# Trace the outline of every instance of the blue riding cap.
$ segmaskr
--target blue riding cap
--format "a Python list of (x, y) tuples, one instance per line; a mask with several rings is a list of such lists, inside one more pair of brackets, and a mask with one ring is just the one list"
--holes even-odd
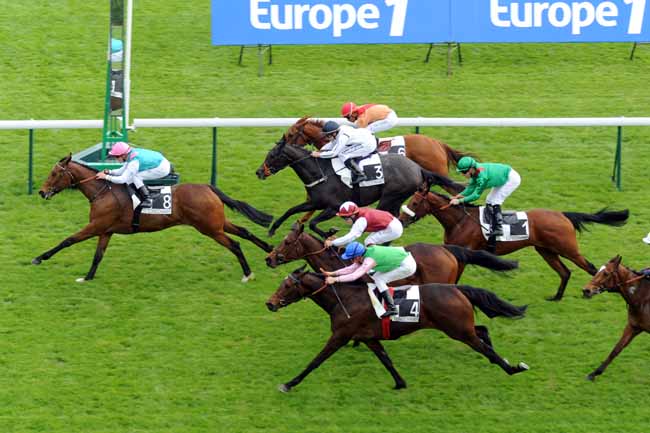
[(361, 256), (366, 252), (366, 248), (361, 243), (357, 242), (353, 242), (348, 244), (344, 252), (341, 257), (341, 258), (346, 260), (349, 259)]

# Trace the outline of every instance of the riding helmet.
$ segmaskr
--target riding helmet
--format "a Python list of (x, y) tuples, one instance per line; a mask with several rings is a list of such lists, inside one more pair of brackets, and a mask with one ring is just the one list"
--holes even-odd
[(340, 257), (345, 260), (361, 256), (365, 253), (366, 249), (361, 243), (357, 242), (352, 242), (346, 246), (344, 253)]
[(473, 168), (477, 167), (477, 163), (474, 158), (473, 158), (469, 156), (464, 156), (458, 161), (457, 166), (457, 172), (458, 172), (462, 173), (467, 171), (471, 168)]
[(346, 217), (354, 215), (358, 213), (359, 212), (359, 208), (358, 207), (354, 202), (350, 201), (347, 201), (342, 204), (341, 204), (338, 213), (337, 211), (337, 216)]
[(356, 111), (357, 107), (355, 103), (353, 102), (347, 102), (342, 106), (341, 111), (341, 115), (346, 118), (355, 111)]
[(323, 126), (322, 130), (322, 134), (325, 135), (335, 132), (339, 130), (340, 126), (337, 122), (331, 120), (326, 122)]

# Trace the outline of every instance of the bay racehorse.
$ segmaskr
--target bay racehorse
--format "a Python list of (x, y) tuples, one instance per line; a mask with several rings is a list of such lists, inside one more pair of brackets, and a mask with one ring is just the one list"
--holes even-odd
[(316, 225), (335, 216), (342, 202), (353, 201), (362, 207), (379, 201), (377, 208), (388, 211), (397, 217), (402, 203), (415, 192), (431, 173), (423, 169), (413, 161), (396, 154), (380, 155), (385, 184), (365, 187), (349, 188), (334, 171), (331, 160), (311, 157), (311, 152), (302, 147), (280, 141), (268, 153), (263, 164), (256, 171), (258, 178), (264, 179), (287, 167), (291, 167), (302, 181), (307, 193), (307, 201), (289, 209), (272, 224), (268, 235), (273, 235), (279, 226), (290, 216), (297, 213), (319, 210), (323, 211), (309, 222), (310, 228), (321, 236), (326, 237), (326, 233)]
[[(591, 275), (596, 273), (596, 267), (584, 257), (579, 250), (576, 234), (588, 223), (596, 223), (614, 226), (621, 226), (625, 224), (629, 215), (628, 210), (616, 211), (602, 210), (594, 214), (571, 212), (562, 212), (546, 209), (533, 209), (528, 211), (529, 239), (525, 240), (502, 242), (498, 241), (494, 252), (498, 255), (505, 255), (523, 248), (532, 246), (562, 279), (555, 296), (548, 299), (556, 301), (561, 299), (572, 273), (560, 259), (560, 256), (566, 258)], [(432, 215), (440, 222), (444, 229), (444, 242), (456, 245), (460, 245), (473, 249), (487, 249), (487, 242), (482, 233), (479, 218), (479, 207), (472, 205), (449, 206), (450, 197), (429, 191), (427, 187), (417, 191), (399, 217), (403, 224), (407, 226), (428, 214)]]
[[(412, 284), (439, 283), (457, 283), (461, 276), (466, 265), (475, 265), (497, 271), (508, 271), (518, 267), (518, 262), (501, 259), (494, 255), (482, 250), (473, 250), (453, 245), (435, 245), (423, 243), (416, 243), (403, 247), (412, 254), (417, 264), (417, 269), (414, 275), (406, 279), (392, 282), (391, 286), (400, 286)], [(315, 272), (323, 270), (331, 271), (351, 264), (341, 259), (335, 248), (325, 248), (323, 242), (314, 236), (304, 231), (304, 225), (296, 223), (282, 241), (267, 255), (266, 262), (268, 266), (274, 268), (281, 264), (289, 263), (296, 260), (305, 259)]]
[[(404, 135), (406, 157), (414, 161), (426, 170), (443, 175), (447, 175), (449, 166), (451, 165), (455, 166), (459, 159), (470, 154), (470, 153), (459, 151), (450, 147), (445, 143), (420, 134)], [(288, 144), (292, 144), (302, 146), (310, 144), (319, 149), (327, 143), (322, 134), (323, 121), (303, 117), (294, 123), (283, 135), (280, 140)]]
[[(65, 189), (75, 187), (90, 201), (90, 223), (78, 232), (68, 237), (55, 247), (33, 259), (32, 263), (36, 265), (50, 258), (62, 249), (95, 236), (99, 237), (91, 268), (85, 277), (76, 281), (92, 280), (113, 234), (133, 234), (132, 220), (133, 214), (132, 202), (125, 186), (95, 179), (96, 170), (71, 160), (71, 155), (55, 164), (38, 194), (46, 200)], [(271, 251), (272, 247), (252, 234), (245, 228), (234, 224), (225, 217), (224, 204), (231, 208), (240, 212), (257, 224), (267, 227), (272, 220), (272, 216), (259, 211), (247, 203), (232, 199), (220, 190), (210, 185), (188, 184), (173, 186), (172, 213), (169, 215), (142, 214), (140, 220), (139, 232), (152, 232), (183, 224), (190, 225), (202, 233), (224, 246), (237, 257), (244, 273), (242, 281), (246, 282), (253, 275), (238, 243), (225, 234), (230, 233), (248, 240), (267, 252)]]
[[(333, 286), (326, 286), (324, 275), (303, 271), (304, 266), (285, 278), (278, 289), (267, 301), (267, 308), (273, 312), (305, 298), (311, 299), (330, 316), (332, 334), (323, 349), (300, 374), (278, 388), (285, 393), (296, 386), (311, 372), (352, 339), (360, 341), (369, 347), (395, 380), (395, 389), (406, 388), (406, 383), (397, 371), (380, 341), (385, 338), (382, 329), (382, 320), (377, 318), (368, 296), (364, 283), (339, 283)], [(528, 366), (522, 362), (514, 367), (495, 352), (486, 326), (475, 326), (473, 307), (477, 307), (491, 318), (499, 316), (512, 318), (523, 317), (526, 307), (519, 307), (509, 304), (488, 290), (466, 286), (439, 284), (420, 285), (420, 314), (418, 322), (390, 322), (390, 339), (396, 339), (423, 328), (439, 329), (451, 338), (463, 342), (511, 375), (528, 370)]]
[(638, 335), (642, 332), (650, 332), (650, 280), (645, 273), (637, 272), (621, 264), (622, 257), (618, 255), (613, 258), (597, 272), (583, 290), (584, 297), (589, 298), (606, 291), (620, 294), (626, 302), (628, 311), (627, 324), (620, 339), (604, 362), (595, 370), (586, 377), (590, 380), (594, 380), (596, 376), (600, 375), (620, 352)]

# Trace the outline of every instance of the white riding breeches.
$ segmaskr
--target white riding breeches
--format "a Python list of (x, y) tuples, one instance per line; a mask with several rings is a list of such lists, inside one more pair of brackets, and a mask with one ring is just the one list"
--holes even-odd
[(507, 182), (502, 186), (493, 188), (488, 195), (486, 199), (486, 203), (492, 205), (501, 205), (509, 195), (517, 189), (521, 182), (521, 178), (519, 174), (513, 169), (511, 169), (508, 178)]
[(156, 167), (147, 170), (141, 171), (133, 175), (133, 183), (137, 190), (144, 185), (143, 181), (146, 180), (160, 179), (170, 174), (171, 168), (170, 162), (166, 159), (162, 159), (164, 160)]
[(367, 129), (374, 134), (379, 133), (377, 132), (385, 131), (392, 128), (396, 126), (398, 122), (398, 118), (395, 112), (391, 111), (384, 119), (373, 122), (367, 126)]
[(417, 269), (417, 265), (410, 252), (407, 257), (402, 262), (398, 268), (387, 272), (376, 272), (371, 276), (380, 292), (388, 291), (388, 284), (394, 281), (409, 277), (415, 273)]
[(401, 223), (397, 218), (393, 218), (393, 219), (385, 229), (375, 232), (374, 232), (367, 236), (364, 242), (365, 246), (374, 245), (372, 244), (380, 245), (393, 240), (398, 239), (402, 235), (403, 231), (403, 227)]

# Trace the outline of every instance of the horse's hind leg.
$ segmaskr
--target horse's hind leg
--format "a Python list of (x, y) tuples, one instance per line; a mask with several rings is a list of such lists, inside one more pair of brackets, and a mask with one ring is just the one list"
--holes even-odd
[(536, 250), (552, 268), (557, 272), (561, 279), (560, 285), (554, 297), (548, 298), (546, 299), (550, 301), (558, 301), (562, 299), (566, 287), (571, 275), (571, 271), (564, 265), (560, 259), (559, 255), (547, 249), (539, 247), (535, 247)]
[(493, 347), (493, 346), (487, 327), (486, 327), (482, 325), (476, 325), (475, 327), (475, 331), (478, 336), (480, 339), (491, 347)]
[(260, 248), (266, 252), (272, 251), (273, 247), (267, 243), (257, 237), (250, 232), (244, 227), (238, 226), (227, 220), (226, 219), (224, 226), (224, 231), (240, 237), (249, 241), (253, 243)]
[(201, 231), (204, 234), (211, 237), (220, 244), (224, 246), (236, 256), (240, 264), (244, 274), (242, 278), (242, 282), (247, 282), (252, 276), (252, 272), (242, 251), (238, 242), (230, 238), (222, 231), (216, 233), (212, 233)]
[(507, 374), (512, 375), (528, 370), (529, 368), (525, 363), (521, 362), (515, 366), (510, 365), (507, 361), (496, 353), (492, 346), (483, 341), (478, 335), (475, 334), (466, 340), (461, 340), (478, 352), (485, 356), (491, 363), (496, 364), (504, 370)]
[(382, 344), (377, 340), (369, 340), (364, 342), (375, 354), (381, 362), (389, 372), (395, 381), (395, 389), (399, 389), (406, 388), (406, 383), (402, 377), (399, 374), (393, 365), (392, 361), (385, 350)]

